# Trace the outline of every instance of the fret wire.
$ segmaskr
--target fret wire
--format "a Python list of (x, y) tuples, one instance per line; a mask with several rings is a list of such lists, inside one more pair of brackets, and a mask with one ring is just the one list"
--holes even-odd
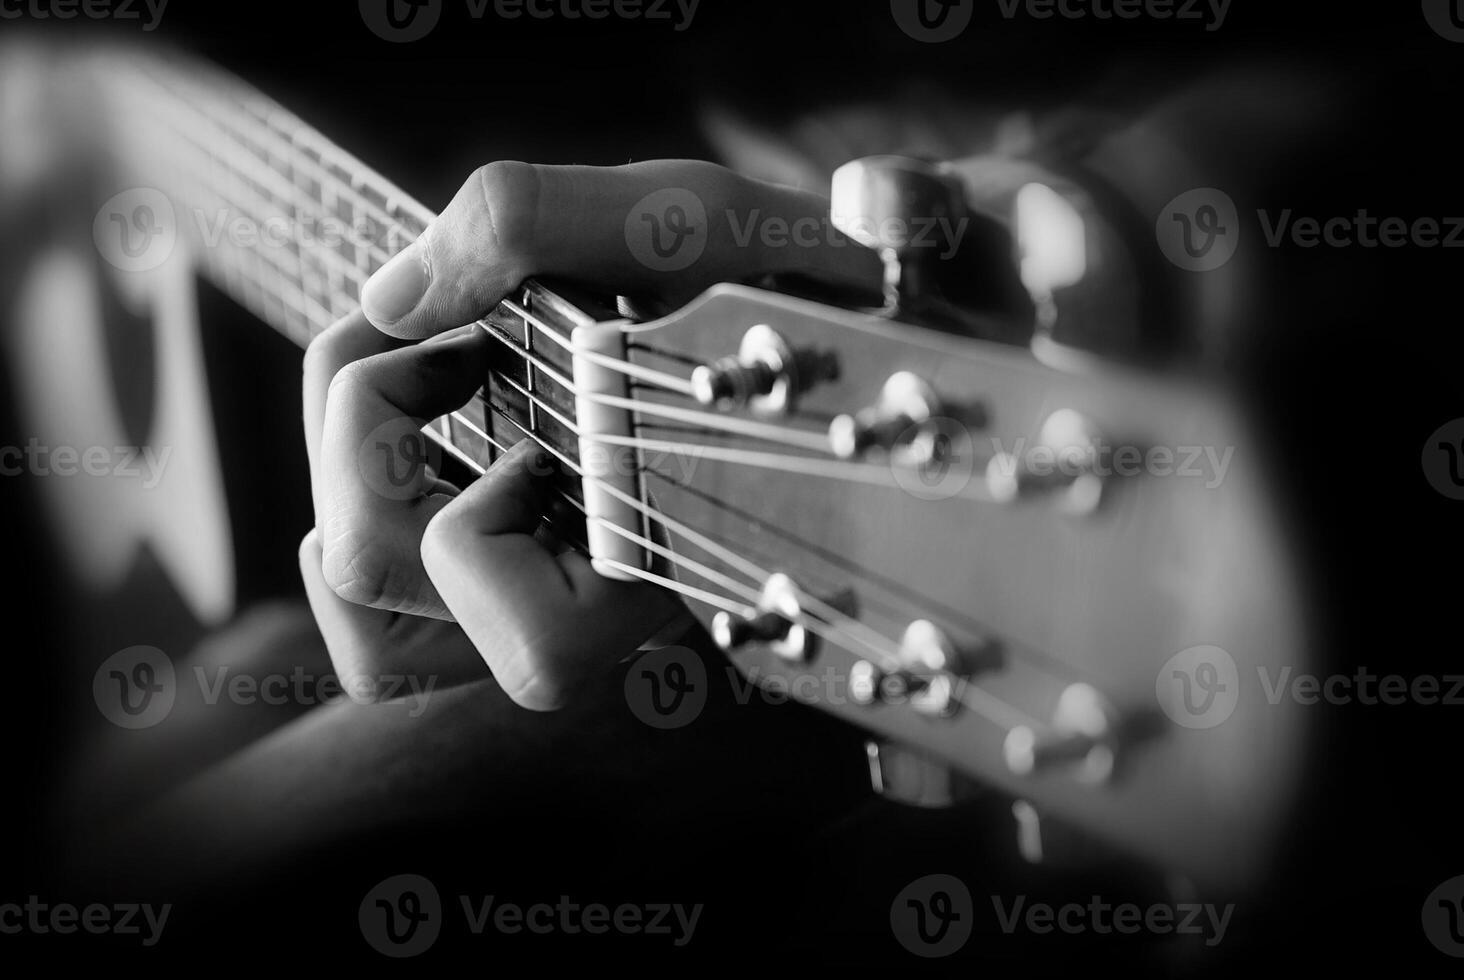
[[(579, 354), (592, 361), (658, 386), (689, 395), (692, 389), (689, 380), (591, 352), (583, 351)], [(571, 344), (560, 331), (507, 297), (500, 304), (568, 350), (573, 351)], [(400, 224), (381, 208), (368, 201), (356, 188), (355, 182), (365, 179), (359, 172), (353, 179), (351, 187), (353, 195), (361, 206), (384, 224)], [(390, 258), (391, 253), (376, 248), (368, 243), (365, 248), (383, 262)], [(291, 198), (295, 198), (296, 185), (291, 180), (288, 185)], [(532, 350), (531, 334), (526, 331), (526, 347)], [(365, 275), (374, 270), (368, 268), (362, 270)], [(333, 176), (322, 170), (327, 177)]]
[[(218, 188), (208, 189), (208, 181), (199, 180), (197, 168), (190, 168), (193, 178), (194, 192), (213, 197), (217, 203), (224, 206), (218, 210), (242, 212), (255, 219), (260, 226), (265, 223), (257, 217), (261, 212), (240, 199), (230, 200), (221, 194)], [(285, 255), (304, 266), (301, 257), (283, 248), (273, 248), (250, 250), (229, 241), (226, 235), (220, 234), (220, 244), (210, 245), (206, 242), (200, 241), (205, 251), (221, 247), (236, 249), (252, 258), (262, 256), (278, 267), (287, 260)], [(353, 284), (357, 284), (354, 267), (341, 265), (344, 260), (329, 248), (301, 252), (301, 256), (321, 259), (323, 264), (328, 263), (339, 266), (351, 279)], [(297, 274), (292, 261), (280, 270), (291, 278), (301, 280), (300, 290), (304, 293), (303, 274)], [(244, 184), (235, 182), (238, 193), (251, 195), (261, 200), (255, 191)], [(203, 153), (202, 149), (195, 145), (194, 153)], [(332, 314), (327, 324), (337, 318)], [(194, 205), (200, 205), (204, 202), (194, 200)], [(276, 257), (274, 253), (282, 252), (284, 256)], [(273, 202), (264, 201), (263, 203), (273, 206)]]
[[(701, 422), (713, 421), (724, 431), (741, 430), (746, 435), (818, 451), (827, 451), (826, 440), (821, 434), (781, 428), (753, 421), (714, 416), (674, 407), (638, 402), (613, 396), (595, 394), (592, 399), (611, 406), (684, 421)], [(532, 383), (535, 369), (542, 370), (571, 393), (579, 394), (573, 382), (543, 362), (530, 351), (520, 351), (527, 363), (530, 384), (527, 389), (506, 377), (500, 379), (527, 398), (530, 428), (537, 432), (540, 428), (538, 413), (543, 409), (577, 436), (577, 426), (537, 396)], [(548, 328), (517, 304), (507, 300), (504, 305), (527, 320), (532, 320), (547, 334), (558, 339), (556, 331)], [(263, 249), (258, 253), (278, 266), (272, 255), (277, 249)], [(326, 248), (322, 253), (334, 261), (340, 258)], [(494, 330), (494, 335), (502, 339), (500, 331)], [(281, 271), (288, 275), (291, 270), (285, 267)], [(796, 439), (788, 438), (796, 434), (802, 438)], [(246, 206), (239, 205), (240, 210), (248, 210)], [(526, 339), (532, 338), (532, 333), (526, 333)], [(246, 187), (244, 192), (255, 193)]]
[[(561, 490), (557, 490), (558, 495), (582, 514), (587, 521), (604, 526), (613, 532), (626, 538), (639, 546), (646, 547), (679, 567), (683, 568), (740, 596), (747, 602), (756, 604), (759, 594), (756, 588), (740, 582), (703, 564), (676, 553), (662, 544), (637, 535), (603, 518), (589, 515), (582, 504)], [(500, 454), (507, 451), (497, 440), (473, 426), (471, 422), (458, 416), (454, 413), (454, 417), (484, 439)], [(455, 456), (481, 474), (486, 471), (448, 441), (443, 441), (443, 445), (453, 452)], [(728, 610), (741, 611), (746, 606), (730, 600), (722, 600)]]
[[(211, 157), (210, 162), (217, 162), (235, 169), (233, 186), (243, 190), (277, 208), (280, 204), (266, 196), (272, 188), (270, 182), (269, 154), (273, 151), (279, 158), (290, 162), (292, 179), (303, 169), (314, 172), (321, 183), (322, 197), (328, 192), (337, 197), (355, 198), (349, 203), (366, 211), (366, 216), (376, 218), (386, 227), (407, 230), (405, 222), (392, 215), (389, 209), (371, 202), (362, 192), (367, 186), (367, 178), (373, 178), (379, 186), (387, 188), (381, 195), (384, 201), (395, 200), (405, 213), (413, 210), (411, 199), (361, 165), (284, 112), (263, 115), (267, 124), (254, 126), (252, 131), (225, 112), (216, 114), (222, 124), (213, 128), (222, 130), (235, 129), (234, 149), (252, 157), (255, 181), (267, 192), (263, 196), (247, 185), (248, 177), (240, 171), (239, 164), (233, 159)], [(308, 323), (320, 319), (304, 307), (309, 298), (303, 286), (291, 284), (300, 302), (293, 305), (284, 290), (267, 290), (247, 270), (252, 269), (261, 270), (259, 253), (237, 246), (230, 246), (247, 255), (253, 260), (250, 266), (239, 265), (234, 268), (235, 278), (243, 281), (235, 286), (234, 294), (248, 296), (248, 286), (253, 286), (256, 293), (249, 305), (265, 312), (264, 319), (278, 324), (284, 317), (274, 317), (267, 301), (271, 298), (283, 308), (291, 307)], [(722, 549), (705, 539), (698, 541), (702, 536), (658, 513), (651, 512), (648, 503), (621, 493), (615, 488), (595, 478), (586, 478), (580, 468), (547, 444), (546, 449), (556, 453), (568, 467), (579, 474), (582, 480), (591, 479), (628, 504), (680, 536), (715, 554)], [(662, 385), (669, 381), (672, 390), (689, 393), (689, 383), (682, 379), (613, 359), (606, 359), (612, 369)], [(532, 333), (530, 327), (541, 330), (557, 342), (563, 343), (563, 338), (540, 319), (522, 308), (516, 311), (509, 309), (524, 321), (526, 346), (532, 344)], [(835, 610), (825, 607), (832, 616), (820, 613), (832, 621), (845, 620), (867, 632), (864, 641), (879, 653), (889, 654), (890, 641), (855, 621), (849, 621)], [(322, 160), (319, 166), (302, 154), (293, 141), (302, 135), (306, 141), (318, 141)], [(757, 582), (766, 577), (766, 573), (745, 561), (737, 561), (735, 553), (728, 552), (719, 556), (730, 565), (749, 575), (748, 565), (752, 567), (751, 577)], [(269, 129), (276, 119), (284, 119), (296, 124), (294, 132), (282, 138)], [(385, 251), (376, 249), (369, 243), (364, 247), (353, 245), (358, 251), (358, 259), (380, 255), (383, 261), (390, 256)], [(294, 178), (288, 182), (289, 190), (279, 197), (292, 202), (292, 208), (298, 204), (301, 189)], [(515, 420), (497, 413), (530, 438), (544, 446), (543, 435), (526, 429)], [(429, 430), (429, 434), (452, 446), (451, 436), (444, 416), (445, 433)], [(341, 291), (331, 288), (331, 303), (340, 297), (348, 308), (355, 305), (355, 300), (341, 295)], [(280, 262), (269, 262), (271, 278), (283, 278), (283, 272), (292, 271), (279, 269)], [(320, 253), (333, 255), (329, 267), (344, 279), (349, 274), (335, 268), (338, 257), (328, 249)], [(234, 108), (237, 113), (248, 113), (254, 110), (254, 105), (248, 102)], [(249, 144), (251, 135), (263, 151), (264, 162), (260, 163), (261, 152), (254, 152)], [(419, 219), (424, 225), (432, 220), (431, 212), (421, 209)], [(371, 271), (370, 263), (358, 261), (358, 268), (363, 276)], [(329, 217), (341, 217), (341, 209), (328, 209), (322, 201), (321, 208), (330, 212)], [(299, 255), (295, 255), (300, 267), (296, 274), (303, 280), (304, 263)], [(529, 368), (547, 369), (537, 358), (533, 358)], [(822, 632), (821, 625), (813, 621), (807, 624), (816, 633)], [(179, 104), (177, 92), (168, 91), (175, 105)], [(332, 164), (346, 174), (342, 177), (331, 171)], [(454, 454), (464, 458), (466, 454), (453, 445)], [(667, 587), (678, 588), (679, 584), (667, 579)], [(190, 86), (182, 85), (177, 88), (184, 92), (192, 91)], [(356, 179), (352, 180), (350, 169), (354, 163)], [(466, 423), (460, 414), (455, 412), (450, 415)], [(223, 261), (212, 261), (209, 266), (223, 265)], [(552, 375), (562, 378), (556, 370), (548, 369)], [(530, 402), (531, 410), (538, 400), (534, 397)], [(640, 570), (627, 568), (628, 572), (639, 574)], [(823, 605), (810, 603), (810, 610)], [(316, 303), (317, 310), (324, 312), (323, 307)], [(335, 157), (332, 161), (326, 162), (326, 156)], [(573, 384), (565, 386), (569, 390), (574, 391)], [(254, 111), (257, 120), (261, 113)], [(303, 168), (296, 164), (304, 162)], [(633, 533), (617, 528), (627, 534)], [(648, 540), (644, 544), (655, 544)]]
[[(487, 470), (440, 433), (425, 429), (426, 434), (471, 470), (479, 476)], [(571, 496), (561, 490), (553, 490), (567, 503), (583, 512), (582, 506)], [(501, 453), (508, 451), (491, 437), (484, 435), (494, 450)], [(555, 530), (564, 540), (583, 545), (577, 538), (571, 539), (564, 529)], [(557, 528), (556, 522), (550, 517), (546, 515), (540, 519), (552, 528)]]
[[(398, 197), (403, 204), (415, 202), (339, 148), (300, 121), (298, 130), (306, 139), (319, 139), (318, 147), (323, 157), (328, 154), (354, 166), (341, 168), (365, 176), (391, 189), (392, 193), (384, 193), (382, 197)], [(206, 122), (214, 123), (215, 129), (235, 121), (230, 118), (243, 107), (235, 106), (232, 114), (227, 107), (211, 116), (206, 109), (193, 100), (202, 93), (195, 86), (181, 85), (181, 96), (168, 90), (168, 95), (199, 115)], [(368, 211), (376, 212), (388, 222), (392, 221), (391, 216), (383, 212), (351, 186), (349, 178), (345, 181), (322, 165), (315, 164), (306, 158), (307, 168), (315, 170), (323, 186), (330, 181), (333, 189), (339, 192), (343, 190), (354, 199), (354, 204)], [(284, 137), (265, 130), (267, 137), (276, 147), (289, 145)], [(244, 136), (251, 134), (247, 129), (236, 124), (234, 128)], [(431, 212), (422, 207), (421, 212), (428, 217), (423, 223), (430, 223)], [(158, 80), (145, 75), (154, 85), (162, 85)]]
[[(358, 287), (364, 280), (356, 266), (350, 264), (334, 250), (322, 246), (307, 253), (313, 258), (317, 257), (338, 267), (342, 275), (350, 278)], [(259, 219), (258, 212), (251, 210), (248, 205), (239, 200), (233, 202), (234, 209), (244, 212), (255, 220), (261, 227), (265, 222)], [(241, 185), (241, 190), (272, 206), (275, 203), (264, 198), (250, 188)], [(292, 202), (295, 207), (299, 207), (299, 200)], [(321, 215), (325, 217), (338, 217), (335, 215)], [(191, 142), (193, 137), (184, 137)]]
[(594, 402), (647, 415), (699, 422), (710, 431), (738, 434), (774, 443), (826, 453), (829, 449), (826, 436), (812, 431), (778, 427), (750, 420), (699, 412), (653, 402), (642, 402), (611, 395), (582, 391), (569, 379), (531, 353), (520, 350), (511, 337), (507, 337), (488, 320), (480, 320), (476, 323), (497, 339), (503, 340), (530, 363), (542, 371), (572, 394)]
[[(293, 164), (302, 157), (289, 139), (295, 137), (315, 142), (320, 153), (333, 155), (346, 164), (353, 165), (356, 174), (345, 184), (355, 199), (354, 204), (366, 210), (369, 216), (386, 226), (405, 227), (381, 206), (376, 205), (357, 190), (356, 185), (373, 179), (382, 189), (382, 200), (396, 200), (405, 211), (416, 211), (415, 217), (425, 226), (434, 218), (430, 210), (419, 206), (407, 195), (284, 110), (272, 110), (274, 117), (289, 120), (294, 127), (290, 137), (268, 132), (269, 140), (282, 157), (288, 154)], [(580, 352), (591, 361), (664, 388), (684, 394), (691, 394), (690, 381), (669, 374), (590, 352)], [(568, 341), (544, 321), (508, 298), (502, 304), (530, 325), (534, 326), (568, 349)], [(314, 170), (324, 190), (339, 193), (343, 185), (335, 174), (305, 158), (308, 169)], [(229, 112), (218, 114), (217, 120), (212, 119), (194, 102), (183, 101), (182, 103), (217, 131), (230, 124)], [(369, 254), (384, 263), (392, 254), (368, 243), (365, 247)], [(251, 134), (235, 122), (233, 129), (246, 140)], [(181, 85), (179, 91), (197, 94), (197, 86)], [(289, 184), (289, 196), (296, 199), (298, 189), (292, 180)], [(249, 113), (247, 101), (235, 107), (236, 112)], [(141, 76), (160, 86), (164, 84), (144, 72)], [(193, 139), (187, 126), (179, 129), (188, 138)], [(367, 263), (362, 263), (366, 275), (372, 270)], [(270, 178), (275, 176), (265, 168), (260, 168)], [(322, 250), (334, 259), (339, 258), (328, 250)], [(532, 336), (526, 329), (526, 342)], [(330, 217), (341, 217), (337, 212)]]
[(565, 349), (594, 363), (611, 368), (626, 375), (689, 396), (693, 391), (690, 381), (619, 359), (612, 358), (592, 351), (575, 351), (570, 340), (561, 337), (546, 324), (525, 308), (506, 297), (500, 304), (547, 333)]
[[(314, 202), (304, 196), (302, 190), (292, 182), (286, 183), (276, 174), (255, 164), (255, 172), (250, 177), (259, 177), (258, 183), (268, 191), (272, 191), (295, 208), (304, 207), (318, 217), (334, 219), (355, 228), (355, 222), (348, 222), (338, 207), (331, 207), (328, 201)], [(323, 248), (310, 254), (328, 256), (331, 263), (341, 266), (343, 274), (355, 279), (359, 275), (363, 278), (376, 268), (359, 260), (362, 251), (374, 261), (384, 263), (392, 254), (368, 241), (363, 245), (349, 242), (358, 255), (357, 263), (352, 265), (334, 251)], [(268, 204), (283, 217), (286, 212), (280, 203), (257, 193), (243, 182), (246, 178), (241, 165), (229, 161), (224, 161), (233, 168), (230, 175), (237, 188)], [(171, 132), (210, 156), (218, 149), (208, 144), (194, 132), (196, 127), (174, 125)], [(380, 211), (356, 194), (357, 198), (369, 213), (365, 216), (385, 228), (405, 228), (390, 215)], [(188, 106), (203, 123), (221, 136), (237, 150), (240, 142), (238, 135), (228, 133), (225, 128)], [(334, 177), (322, 168), (322, 194), (339, 190), (339, 185), (330, 182)], [(238, 209), (249, 212), (248, 207), (241, 204)]]
[[(508, 421), (557, 457), (584, 480), (595, 482), (614, 496), (645, 514), (670, 531), (734, 567), (738, 567), (755, 582), (765, 581), (768, 573), (725, 547), (620, 491), (612, 485), (583, 473), (582, 469), (550, 446), (544, 444), (512, 419)], [(821, 616), (830, 630), (842, 630), (846, 635), (842, 637), (831, 635), (812, 615), (803, 617), (802, 625), (831, 642), (854, 639), (882, 660), (885, 669), (897, 669), (899, 664), (898, 654), (893, 641), (813, 597), (805, 597), (805, 605), (811, 613)], [(1023, 717), (1023, 722), (1043, 730), (1047, 727), (1045, 723), (1027, 717), (1018, 709), (977, 688), (969, 686), (1001, 712)], [(647, 538), (637, 543), (654, 551), (661, 547)], [(678, 564), (692, 560), (673, 554)], [(618, 527), (615, 532), (625, 535), (632, 533)], [(983, 713), (990, 717), (993, 709), (989, 708)], [(614, 567), (632, 568), (615, 562)]]
[[(339, 190), (339, 186), (330, 182), (334, 176), (327, 171), (322, 167), (319, 168), (314, 168), (321, 177), (322, 190)], [(520, 308), (517, 310), (513, 310), (517, 315), (521, 316), (527, 325), (532, 325), (545, 330), (545, 324), (536, 317), (531, 315), (525, 316), (527, 311)], [(584, 475), (582, 470), (554, 447), (546, 447), (560, 457), (561, 461), (579, 474), (583, 480)], [(505, 416), (500, 416), (507, 419), (508, 422), (523, 431), (526, 436), (533, 438), (537, 441), (541, 441), (538, 434), (525, 429), (514, 420)], [(563, 384), (567, 380), (552, 369), (548, 369), (551, 375), (553, 376)], [(254, 278), (245, 273), (242, 277), (247, 282), (252, 282)], [(453, 412), (452, 416), (457, 418), (459, 421), (466, 422), (459, 413)], [(546, 367), (535, 358), (532, 358), (532, 362), (536, 364), (541, 368)], [(644, 506), (641, 502), (630, 498), (627, 502)], [(258, 309), (262, 307), (263, 303), (252, 303), (251, 305)], [(448, 444), (452, 444), (450, 437), (443, 437), (443, 441)], [(557, 338), (556, 332), (552, 330), (546, 330), (551, 336)], [(570, 390), (575, 389), (571, 383), (564, 385)], [(685, 536), (685, 532), (690, 529), (680, 529), (681, 533)], [(526, 329), (525, 337), (527, 341), (530, 335)], [(466, 456), (458, 450), (458, 455), (462, 456)], [(220, 130), (223, 127), (213, 127)], [(366, 204), (368, 202), (360, 201), (360, 203)], [(526, 356), (532, 356), (525, 351)], [(356, 195), (359, 201), (360, 197)], [(612, 487), (611, 490), (617, 490)], [(241, 289), (240, 292), (245, 292)]]

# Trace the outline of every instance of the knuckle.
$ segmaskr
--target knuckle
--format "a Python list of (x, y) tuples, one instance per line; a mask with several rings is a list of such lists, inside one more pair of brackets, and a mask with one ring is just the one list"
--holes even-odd
[(541, 178), (539, 168), (531, 164), (515, 161), (497, 161), (478, 167), (469, 182), (476, 186), (489, 239), (505, 259), (522, 259), (532, 254), (540, 200)]
[(341, 361), (340, 344), (334, 330), (326, 330), (313, 338), (306, 347), (303, 358), (302, 369), (305, 377), (333, 377)]
[(328, 587), (341, 599), (356, 605), (376, 606), (396, 598), (398, 579), (396, 565), (370, 535), (352, 532), (326, 543), (323, 549), (322, 573)]
[(332, 377), (328, 389), (328, 400), (334, 400), (338, 398), (348, 400), (358, 400), (373, 387), (372, 370), (369, 358), (350, 362), (341, 367)]

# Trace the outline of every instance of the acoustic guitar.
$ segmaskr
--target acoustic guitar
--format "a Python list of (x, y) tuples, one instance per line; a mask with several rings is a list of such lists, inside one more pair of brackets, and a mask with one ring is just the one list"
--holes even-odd
[[(571, 284), (530, 281), (478, 322), (497, 342), (496, 364), (473, 399), (446, 417), (422, 421), (420, 444), (387, 448), (482, 472), (510, 445), (531, 438), (562, 464), (555, 534), (586, 552), (602, 575), (648, 581), (677, 593), (741, 674), (868, 731), (875, 779), (912, 802), (942, 803), (969, 781), (1011, 795), (1022, 811), (1065, 823), (1147, 865), (1219, 888), (1244, 887), (1264, 866), (1284, 822), (1306, 734), (1292, 703), (1269, 703), (1258, 680), (1306, 662), (1291, 566), (1238, 412), (1222, 389), (1080, 352), (1033, 323), (1004, 322), (997, 312), (944, 308), (930, 297), (928, 271), (903, 219), (918, 213), (968, 214), (960, 183), (943, 166), (883, 156), (851, 162), (833, 177), (831, 223), (884, 258), (889, 276), (884, 297), (843, 297), (770, 282), (720, 284), (678, 309), (648, 311), (632, 298), (588, 295)], [(258, 91), (209, 67), (115, 53), (87, 56), (78, 67), (111, 125), (116, 182), (97, 216), (96, 239), (143, 296), (188, 299), (148, 284), (195, 271), (301, 347), (356, 306), (362, 282), (433, 220), (433, 213)], [(675, 262), (678, 194), (670, 188), (652, 211), (627, 217), (627, 248), (649, 247), (648, 261)], [(242, 218), (261, 233), (246, 239), (210, 217)], [(218, 608), (218, 588), (199, 591), (198, 608)], [(1050, 204), (1051, 190), (1039, 186), (1019, 199)]]

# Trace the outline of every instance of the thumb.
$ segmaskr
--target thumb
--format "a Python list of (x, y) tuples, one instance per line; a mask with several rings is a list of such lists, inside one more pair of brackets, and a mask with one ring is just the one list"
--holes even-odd
[[(502, 161), (479, 168), (421, 237), (371, 275), (361, 292), (364, 315), (380, 330), (399, 339), (416, 340), (477, 320), (531, 275), (564, 276), (621, 293), (671, 299), (687, 298), (717, 282), (742, 280), (768, 273), (797, 273), (832, 284), (877, 290), (883, 273), (877, 256), (831, 229), (827, 200), (813, 193), (751, 180), (716, 165), (697, 161), (654, 161), (617, 167), (544, 166)], [(685, 242), (688, 250), (676, 262), (643, 248), (638, 236), (650, 234), (665, 215), (640, 213), (659, 209), (675, 213), (673, 244)], [(793, 237), (756, 234), (757, 226), (808, 228), (809, 234)]]

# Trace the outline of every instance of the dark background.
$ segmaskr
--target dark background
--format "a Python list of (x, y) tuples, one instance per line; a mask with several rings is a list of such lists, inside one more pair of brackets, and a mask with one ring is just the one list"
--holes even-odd
[[(1134, 116), (1155, 99), (1216, 71), (1282, 66), (1318, 78), (1332, 114), (1296, 123), (1296, 147), (1263, 173), (1255, 206), (1291, 207), (1301, 214), (1464, 215), (1457, 141), (1464, 49), (1432, 34), (1412, 1), (1347, 6), (1234, 3), (1220, 32), (1187, 23), (1003, 20), (989, 1), (961, 39), (941, 46), (917, 44), (897, 30), (880, 0), (818, 4), (703, 0), (690, 30), (678, 34), (665, 22), (472, 21), (452, 2), (429, 39), (390, 46), (366, 31), (353, 3), (171, 1), (158, 31), (77, 22), (45, 31), (175, 45), (232, 68), (434, 208), (443, 205), (474, 166), (498, 158), (598, 164), (713, 153), (696, 121), (710, 106), (727, 106), (774, 134), (830, 107), (934, 93), (961, 105), (1049, 112), (1080, 104)], [(1425, 437), (1461, 410), (1459, 273), (1463, 251), (1278, 249), (1259, 289), (1265, 299), (1238, 372), (1284, 480), (1286, 513), (1304, 557), (1324, 669), (1445, 675), (1461, 669), (1458, 507), (1430, 490), (1417, 468)], [(1247, 941), (1226, 949), (1219, 968), (1403, 968), (1428, 976), (1456, 968), (1422, 939), (1418, 908), (1434, 885), (1464, 870), (1458, 830), (1459, 707), (1330, 708), (1308, 759), (1306, 798)], [(864, 922), (840, 893), (855, 879), (871, 887), (924, 872), (922, 863), (954, 852), (992, 875), (1018, 875), (993, 810), (915, 822), (882, 810), (803, 847), (773, 826), (750, 824), (720, 840), (668, 837), (659, 846), (746, 855), (761, 875), (726, 887), (746, 902), (745, 932), (717, 937), (718, 949), (814, 956), (829, 964), (914, 963), (889, 942), (877, 915)], [(70, 744), (54, 720), (58, 664), (88, 630), (87, 616), (46, 564), (47, 544), (27, 515), (30, 488), (3, 480), (12, 606), (6, 720), (4, 896), (47, 880), (56, 836), (45, 804)], [(270, 529), (243, 543), (244, 600), (297, 595), (293, 546), (308, 519), (298, 431), (298, 356), (289, 345), (220, 309), (209, 352), (237, 526)], [(309, 902), (269, 875), (220, 907), (200, 946), (305, 933)], [(181, 614), (174, 603), (140, 586), (114, 622)], [(323, 927), (310, 959), (358, 956), (349, 931)], [(323, 856), (309, 875), (348, 865), (381, 842), (351, 842), (353, 857)], [(1155, 970), (1165, 961), (1145, 951), (1134, 959)], [(745, 748), (777, 751), (770, 736)], [(1222, 148), (1242, 160), (1253, 147)], [(341, 888), (359, 894), (359, 875)]]

